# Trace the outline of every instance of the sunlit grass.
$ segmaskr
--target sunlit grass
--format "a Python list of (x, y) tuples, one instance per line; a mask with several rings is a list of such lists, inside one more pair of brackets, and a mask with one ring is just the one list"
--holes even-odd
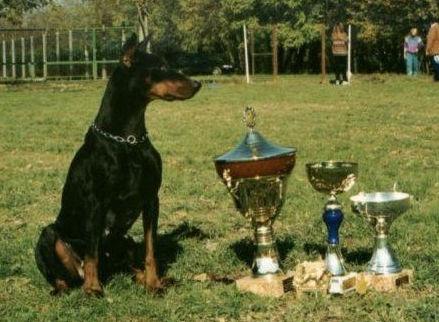
[[(78, 290), (59, 298), (49, 297), (49, 287), (35, 267), (33, 249), (41, 227), (54, 220), (59, 208), (60, 194), (69, 164), (97, 110), (105, 84), (101, 82), (53, 83), (0, 88), (0, 318), (13, 321), (30, 320), (130, 320), (184, 321), (233, 320), (341, 321), (434, 321), (439, 319), (439, 213), (439, 87), (426, 78), (411, 79), (395, 76), (359, 76), (349, 88), (320, 85), (318, 76), (281, 77), (277, 82), (262, 79), (249, 86), (234, 78), (232, 82), (206, 83), (200, 94), (190, 101), (173, 103), (153, 102), (147, 110), (147, 125), (151, 138), (164, 159), (164, 178), (161, 192), (160, 243), (159, 259), (165, 274), (179, 281), (162, 297), (156, 297), (133, 285), (128, 276), (118, 276), (105, 287), (106, 296), (102, 299), (88, 299)], [(391, 241), (404, 267), (416, 269), (414, 284), (395, 295), (370, 292), (366, 296), (352, 295), (342, 299), (312, 294), (298, 299), (290, 295), (274, 300), (239, 293), (232, 285), (194, 282), (192, 276), (202, 273), (213, 273), (224, 276), (245, 275), (248, 271), (249, 239), (252, 235), (247, 222), (235, 211), (223, 185), (216, 176), (212, 160), (238, 143), (245, 131), (241, 118), (245, 105), (255, 106), (258, 115), (257, 128), (265, 137), (279, 144), (298, 148), (297, 164), (289, 183), (286, 204), (274, 226), (286, 271), (302, 260), (318, 258), (317, 247), (325, 244), (325, 229), (320, 217), (325, 197), (312, 190), (306, 179), (304, 164), (312, 160), (345, 159), (359, 162), (359, 181), (352, 191), (340, 197), (346, 213), (341, 232), (342, 245), (351, 270), (362, 270), (372, 248), (372, 234), (366, 223), (351, 213), (347, 196), (362, 191), (391, 189), (396, 182), (398, 188), (413, 195), (413, 208), (396, 221), (392, 228)], [(137, 240), (142, 238), (141, 224), (137, 222), (131, 232)]]

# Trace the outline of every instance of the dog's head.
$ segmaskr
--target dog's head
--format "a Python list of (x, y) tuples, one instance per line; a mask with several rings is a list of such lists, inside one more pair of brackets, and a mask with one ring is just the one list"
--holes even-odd
[(123, 46), (120, 61), (124, 68), (127, 69), (130, 76), (129, 86), (137, 90), (141, 90), (150, 100), (157, 99), (161, 99), (169, 101), (176, 100), (183, 100), (191, 98), (198, 92), (201, 87), (201, 83), (197, 81), (193, 80), (178, 72), (168, 69), (166, 65), (162, 59), (156, 55), (150, 54), (145, 51), (149, 40), (148, 38), (139, 43), (134, 33), (126, 42)]

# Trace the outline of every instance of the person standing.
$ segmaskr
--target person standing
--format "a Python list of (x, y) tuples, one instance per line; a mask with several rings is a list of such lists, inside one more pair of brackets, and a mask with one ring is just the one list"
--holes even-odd
[(332, 42), (332, 50), (335, 78), (336, 76), (335, 84), (348, 85), (347, 70), (348, 42), (348, 36), (346, 32), (342, 23), (337, 23), (333, 29), (331, 38)]
[(427, 38), (426, 55), (431, 57), (434, 71), (434, 81), (439, 81), (439, 23), (437, 22), (436, 22), (431, 25)]
[(422, 39), (418, 36), (418, 32), (417, 28), (411, 28), (409, 35), (406, 36), (404, 40), (404, 56), (406, 63), (406, 67), (407, 75), (414, 76), (418, 74), (419, 70), (419, 52), (423, 45)]

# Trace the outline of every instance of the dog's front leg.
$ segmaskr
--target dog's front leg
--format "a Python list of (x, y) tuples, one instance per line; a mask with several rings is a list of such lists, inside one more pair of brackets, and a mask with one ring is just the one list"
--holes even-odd
[(145, 246), (145, 268), (144, 272), (139, 272), (136, 277), (137, 281), (145, 286), (152, 291), (156, 291), (162, 289), (163, 286), (158, 275), (157, 261), (155, 255), (155, 249), (157, 237), (157, 230), (159, 210), (159, 200), (156, 196), (152, 201), (148, 202), (144, 209), (142, 214), (143, 222)]
[(98, 272), (98, 256), (92, 256), (86, 255), (84, 261), (84, 280), (83, 289), (86, 294), (99, 296), (103, 295), (103, 290), (99, 279)]
[(103, 226), (95, 223), (90, 223), (87, 228), (88, 236), (89, 236), (86, 247), (84, 259), (84, 280), (83, 289), (85, 293), (89, 295), (102, 296), (103, 292), (102, 286), (99, 277), (99, 271), (98, 267), (99, 263), (99, 247), (101, 235), (101, 229), (98, 228)]

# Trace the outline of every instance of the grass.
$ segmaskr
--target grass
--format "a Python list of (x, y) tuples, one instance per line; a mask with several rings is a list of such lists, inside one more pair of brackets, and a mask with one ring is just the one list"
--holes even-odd
[[(297, 76), (272, 82), (262, 81), (248, 86), (238, 83), (207, 84), (197, 97), (189, 101), (171, 103), (153, 102), (147, 110), (147, 125), (153, 142), (164, 159), (164, 182), (161, 192), (159, 256), (162, 271), (179, 282), (163, 296), (154, 296), (133, 284), (128, 276), (117, 276), (106, 286), (104, 299), (86, 298), (79, 289), (61, 297), (50, 297), (48, 285), (37, 270), (33, 257), (33, 249), (41, 228), (54, 220), (59, 208), (61, 190), (69, 164), (97, 110), (105, 84), (101, 82), (53, 83), (0, 87), (0, 319), (12, 321), (39, 320), (222, 321), (242, 320), (305, 321), (439, 321), (439, 315), (439, 151), (439, 122), (438, 85), (425, 78), (412, 79), (390, 75), (358, 77), (350, 88), (319, 85), (317, 76)], [(241, 118), (243, 107), (249, 104), (256, 108), (258, 115), (257, 129), (274, 143), (298, 148), (297, 164), (289, 183), (286, 204), (274, 226), (284, 269), (292, 269), (299, 261), (316, 259), (325, 240), (325, 227), (320, 218), (325, 196), (312, 190), (306, 178), (305, 163), (313, 160), (346, 159), (359, 161), (360, 177), (353, 190), (340, 197), (346, 213), (341, 232), (343, 250), (350, 270), (362, 270), (371, 254), (372, 234), (367, 224), (350, 211), (348, 197), (360, 191), (391, 189), (396, 181), (399, 189), (413, 195), (413, 208), (394, 222), (390, 239), (404, 267), (415, 269), (414, 283), (395, 294), (368, 293), (363, 296), (332, 297), (321, 295), (309, 295), (299, 298), (289, 295), (279, 299), (267, 299), (238, 292), (234, 286), (215, 282), (197, 282), (192, 278), (199, 273), (213, 273), (223, 276), (238, 276), (248, 273), (251, 249), (249, 224), (233, 209), (232, 201), (214, 171), (213, 158), (236, 145), (244, 133)], [(130, 233), (138, 239), (143, 237), (139, 220)]]

